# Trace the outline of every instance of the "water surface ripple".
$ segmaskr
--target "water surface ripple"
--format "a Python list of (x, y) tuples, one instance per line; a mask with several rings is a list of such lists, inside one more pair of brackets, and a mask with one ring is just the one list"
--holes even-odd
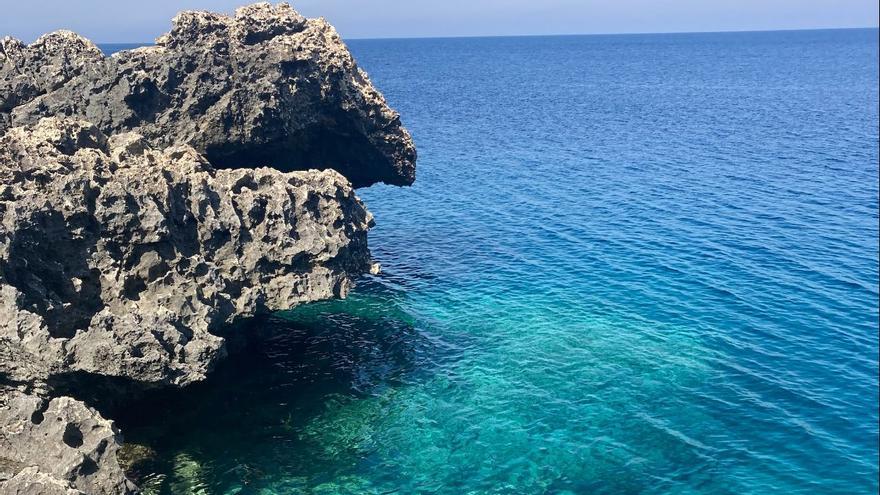
[(168, 460), (150, 480), (163, 493), (712, 494), (870, 494), (878, 491), (878, 38), (876, 29), (769, 33), (355, 41), (349, 46), (412, 131), (420, 151), (418, 183), (410, 189), (375, 186), (360, 192), (379, 222), (369, 242), (385, 273), (363, 281), (349, 300), (300, 308), (265, 323), (266, 336), (248, 355), (230, 360), (211, 381), (170, 402), (158, 429), (130, 421), (127, 438), (150, 443)]

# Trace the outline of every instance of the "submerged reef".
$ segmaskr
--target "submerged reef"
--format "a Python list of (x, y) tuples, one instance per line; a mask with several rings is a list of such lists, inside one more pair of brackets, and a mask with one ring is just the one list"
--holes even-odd
[(94, 407), (95, 400), (125, 400), (126, 394), (157, 387), (182, 387), (205, 379), (227, 352), (227, 338), (240, 321), (307, 302), (346, 296), (358, 275), (375, 270), (367, 245), (367, 233), (374, 222), (353, 188), (381, 182), (406, 186), (414, 181), (416, 152), (410, 136), (327, 22), (303, 18), (287, 4), (259, 3), (239, 9), (234, 16), (187, 11), (174, 18), (172, 30), (153, 45), (107, 57), (91, 42), (69, 31), (47, 34), (29, 46), (8, 37), (0, 40), (0, 431), (0, 493), (119, 494), (137, 492), (115, 458), (123, 437)]

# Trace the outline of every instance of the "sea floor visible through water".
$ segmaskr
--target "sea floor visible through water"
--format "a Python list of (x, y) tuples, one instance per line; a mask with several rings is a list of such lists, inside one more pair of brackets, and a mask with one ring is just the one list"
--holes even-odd
[(358, 192), (378, 220), (369, 244), (384, 273), (363, 279), (348, 299), (299, 307), (261, 322), (248, 351), (232, 357), (206, 382), (147, 404), (137, 403), (119, 418), (126, 440), (157, 459), (140, 467), (148, 493), (175, 494), (870, 494), (878, 492), (878, 35), (877, 29), (751, 33), (351, 41), (352, 52), (413, 133), (420, 155), (417, 183), (411, 188), (376, 186)]

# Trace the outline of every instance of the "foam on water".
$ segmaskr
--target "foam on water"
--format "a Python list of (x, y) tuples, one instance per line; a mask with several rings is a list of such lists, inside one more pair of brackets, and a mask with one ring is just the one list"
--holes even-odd
[(379, 222), (369, 242), (385, 273), (363, 281), (349, 300), (297, 308), (267, 322), (249, 352), (230, 360), (212, 379), (121, 421), (128, 440), (150, 444), (162, 455), (151, 485), (161, 493), (535, 493), (786, 493), (875, 493), (878, 488), (878, 46), (876, 29), (769, 33), (371, 41), (351, 42), (352, 51), (412, 130), (420, 151), (418, 182), (410, 189), (377, 186), (360, 192)]

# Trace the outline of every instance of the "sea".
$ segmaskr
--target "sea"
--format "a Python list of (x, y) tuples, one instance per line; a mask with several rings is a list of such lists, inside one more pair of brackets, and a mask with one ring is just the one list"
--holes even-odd
[(409, 189), (380, 185), (358, 191), (378, 222), (368, 242), (384, 272), (363, 278), (348, 299), (300, 306), (262, 322), (247, 350), (228, 359), (208, 381), (150, 402), (134, 404), (117, 421), (127, 441), (150, 453), (140, 472), (142, 487), (153, 494), (876, 494), (878, 485), (878, 29), (732, 33), (428, 39), (350, 40), (349, 47), (413, 135), (419, 152), (417, 182)]

